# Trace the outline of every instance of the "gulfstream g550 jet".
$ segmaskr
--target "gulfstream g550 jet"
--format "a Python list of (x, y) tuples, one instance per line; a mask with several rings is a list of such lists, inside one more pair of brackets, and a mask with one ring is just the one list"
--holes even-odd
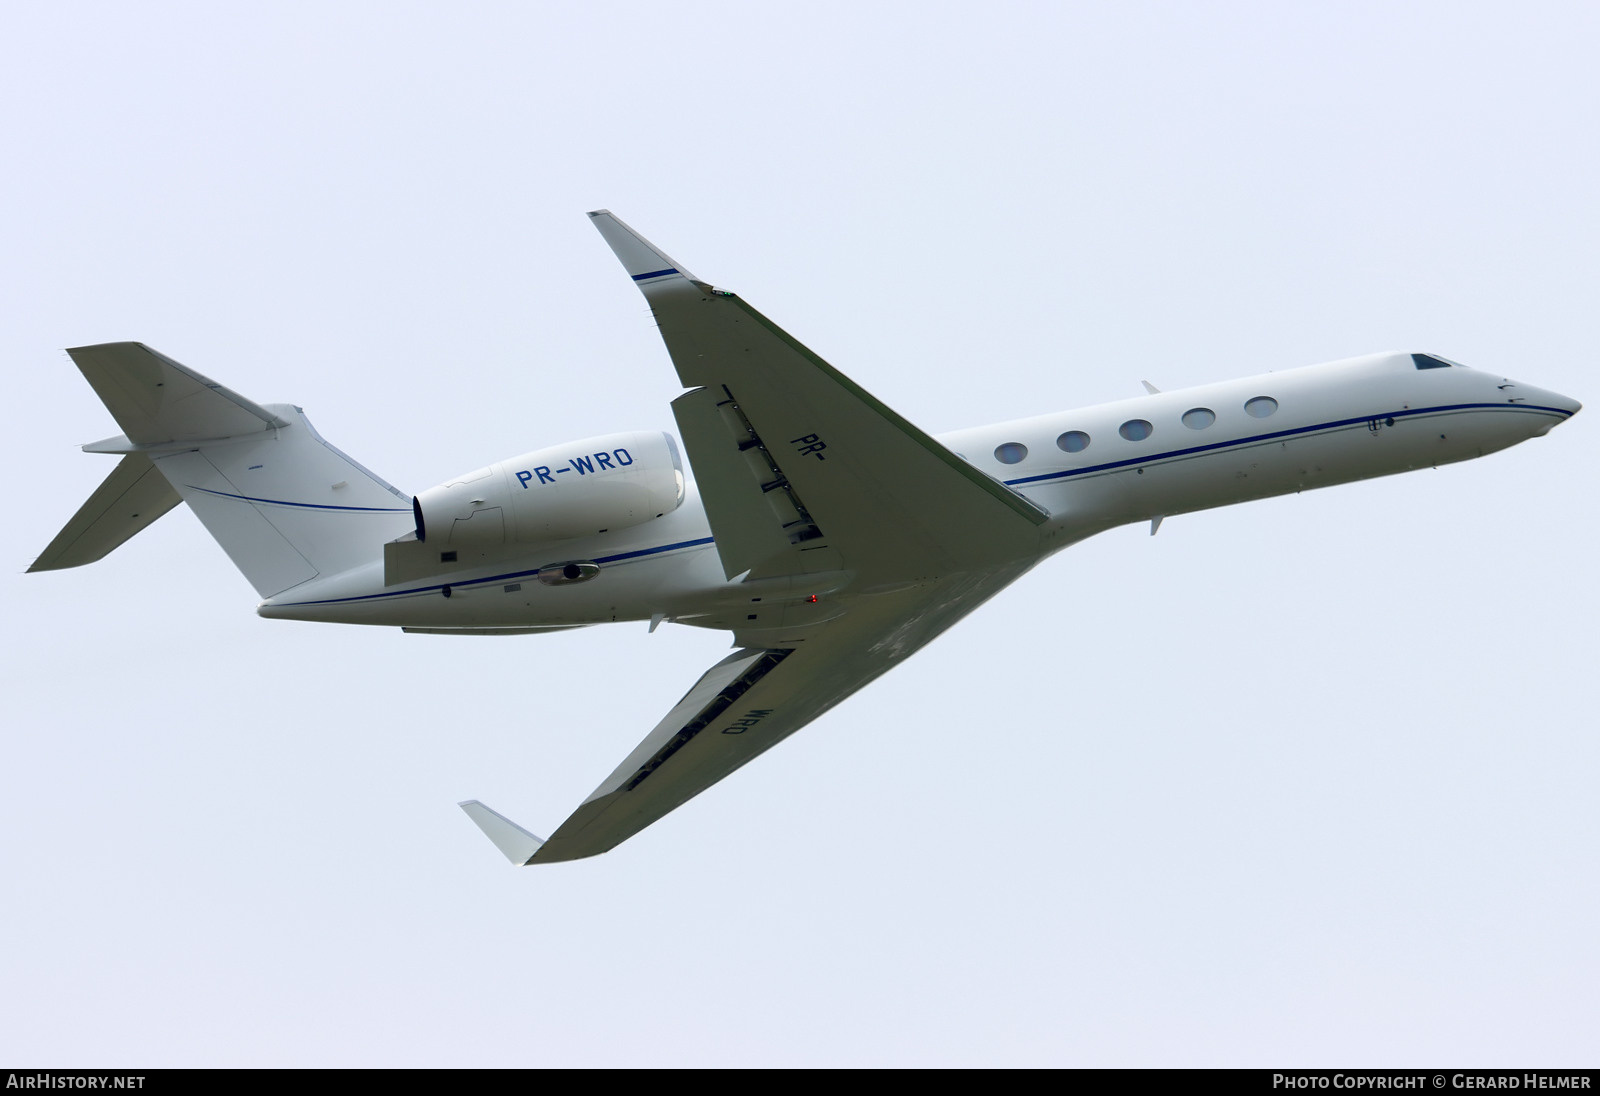
[(732, 293), (707, 285), (604, 210), (589, 215), (649, 303), (686, 392), (671, 403), (682, 444), (660, 431), (616, 434), (538, 450), (449, 479), (414, 496), (399, 491), (324, 441), (296, 406), (256, 404), (136, 342), (89, 346), (68, 351), (124, 433), (83, 448), (122, 457), (116, 469), (33, 564), (33, 571), (75, 566), (100, 558), (174, 506), (186, 501), (259, 593), (262, 617), (393, 626), (433, 634), (506, 635), (547, 632), (615, 621), (675, 622), (732, 632), (735, 651), (711, 667), (547, 841), (473, 800), (461, 806), (514, 863), (579, 859), (608, 850), (707, 788), (896, 665), (1051, 553), (1113, 527), (1218, 506), (1473, 458), (1543, 434), (1580, 410), (1575, 400), (1422, 353), (1383, 353), (932, 437), (895, 413)]

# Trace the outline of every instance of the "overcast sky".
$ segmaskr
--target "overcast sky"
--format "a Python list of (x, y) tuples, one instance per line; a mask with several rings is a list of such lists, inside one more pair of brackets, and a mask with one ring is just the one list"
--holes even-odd
[(669, 427), (677, 381), (643, 302), (582, 212), (608, 206), (701, 276), (731, 288), (898, 411), (933, 432), (1196, 384), (1387, 349), (1428, 350), (1596, 404), (1600, 10), (1590, 3), (364, 4), (323, 3), (13, 5), (0, 20), (0, 346), (12, 384), (4, 754), (0, 766), (0, 1059), (26, 1065), (1592, 1065), (1600, 1010), (1595, 414), (1489, 459), (1107, 533), (1051, 560), (895, 672), (613, 853), (580, 863), (514, 870), (454, 805), (477, 796), (539, 833), (555, 828), (725, 647), (725, 635), (644, 624), (483, 641), (257, 619), (254, 592), (183, 508), (92, 567), (21, 574), (113, 464), (74, 447), (118, 431), (61, 348), (139, 339), (259, 402), (297, 402), (330, 440), (408, 492), (527, 450), (612, 431)]

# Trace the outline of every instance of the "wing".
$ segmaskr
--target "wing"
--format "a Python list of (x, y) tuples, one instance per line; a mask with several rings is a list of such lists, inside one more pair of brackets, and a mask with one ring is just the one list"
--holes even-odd
[(903, 660), (1017, 577), (1025, 567), (1014, 567), (980, 575), (970, 574), (865, 597), (847, 615), (827, 624), (820, 640), (786, 648), (741, 648), (709, 669), (657, 726), (560, 827), (545, 841), (474, 800), (461, 805), (512, 862), (527, 865), (584, 858), (606, 852), (789, 736)]
[(710, 669), (590, 797), (545, 841), (476, 801), (461, 805), (512, 862), (529, 864), (582, 858), (607, 851), (804, 726), (917, 650), (1033, 565), (1048, 513), (955, 455), (814, 354), (740, 299), (697, 279), (606, 211), (589, 214), (650, 303), (682, 382), (692, 390), (672, 403), (725, 571), (736, 583), (737, 611), (698, 623), (727, 623), (739, 649)]
[(589, 214), (651, 305), (682, 383), (693, 389), (672, 404), (727, 574), (782, 574), (830, 569), (840, 561), (859, 574), (880, 571), (922, 576), (1034, 554), (1047, 513), (1031, 501), (978, 470), (886, 406), (733, 294), (713, 288), (692, 275), (605, 210)]

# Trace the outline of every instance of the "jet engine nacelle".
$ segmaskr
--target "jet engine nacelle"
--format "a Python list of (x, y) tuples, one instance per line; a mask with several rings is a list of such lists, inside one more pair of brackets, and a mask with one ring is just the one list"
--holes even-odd
[(574, 538), (639, 524), (676, 509), (684, 498), (685, 482), (678, 447), (671, 435), (660, 432), (638, 432), (602, 436), (533, 452), (454, 478), (413, 497), (417, 540), (442, 548), (491, 548), (496, 545), (531, 544)]

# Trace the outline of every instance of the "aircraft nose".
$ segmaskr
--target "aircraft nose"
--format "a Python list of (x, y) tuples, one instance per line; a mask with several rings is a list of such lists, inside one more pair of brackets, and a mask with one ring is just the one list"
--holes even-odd
[[(1545, 390), (1539, 390), (1537, 403), (1563, 411), (1566, 416), (1570, 417), (1578, 412), (1582, 406), (1580, 402), (1572, 398), (1553, 391)], [(1535, 401), (1529, 399), (1530, 403)]]
[(1535, 436), (1543, 435), (1581, 410), (1581, 403), (1572, 398), (1550, 390), (1522, 387), (1516, 389), (1520, 398), (1514, 401), (1528, 406), (1548, 409), (1560, 413), (1555, 416), (1548, 416), (1543, 419), (1543, 423), (1536, 431)]

